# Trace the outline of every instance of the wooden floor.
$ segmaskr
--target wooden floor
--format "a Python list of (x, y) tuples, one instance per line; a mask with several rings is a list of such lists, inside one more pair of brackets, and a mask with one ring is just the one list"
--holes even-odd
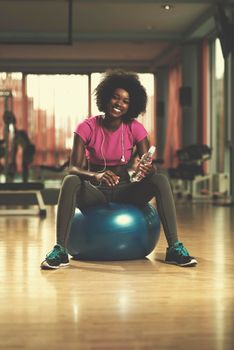
[(111, 262), (82, 262), (72, 261), (70, 267), (54, 271), (41, 271), (38, 266), (54, 242), (54, 219), (55, 207), (49, 207), (48, 216), (45, 220), (31, 216), (18, 217), (14, 216), (0, 217), (0, 349), (7, 350), (21, 349), (78, 350), (94, 349), (101, 350), (162, 350), (166, 349), (181, 350), (234, 350), (234, 208), (215, 206), (208, 204), (177, 203), (178, 222), (180, 237), (192, 255), (197, 257), (199, 264), (196, 268), (183, 268), (164, 264), (166, 244), (163, 233), (155, 251), (148, 259), (137, 261)]

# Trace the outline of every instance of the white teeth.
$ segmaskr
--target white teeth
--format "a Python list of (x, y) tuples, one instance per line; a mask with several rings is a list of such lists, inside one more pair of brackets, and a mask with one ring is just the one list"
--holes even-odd
[(121, 110), (115, 107), (113, 109), (117, 112), (121, 112)]

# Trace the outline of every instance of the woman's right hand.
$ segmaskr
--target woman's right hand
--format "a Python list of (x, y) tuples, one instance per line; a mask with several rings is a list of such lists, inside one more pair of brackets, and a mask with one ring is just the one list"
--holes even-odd
[(114, 186), (118, 184), (119, 183), (119, 179), (120, 177), (115, 174), (111, 171), (110, 170), (106, 170), (106, 171), (100, 173), (96, 173), (95, 175), (95, 179), (100, 183), (105, 183), (109, 186)]

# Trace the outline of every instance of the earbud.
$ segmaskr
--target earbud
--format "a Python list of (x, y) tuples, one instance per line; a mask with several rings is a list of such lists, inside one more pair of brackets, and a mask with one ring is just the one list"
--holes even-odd
[(124, 151), (125, 153), (124, 146), (124, 130), (123, 121), (122, 123), (122, 127), (121, 125), (122, 132), (121, 139), (122, 149), (122, 153), (121, 162), (124, 163), (125, 163), (125, 158)]

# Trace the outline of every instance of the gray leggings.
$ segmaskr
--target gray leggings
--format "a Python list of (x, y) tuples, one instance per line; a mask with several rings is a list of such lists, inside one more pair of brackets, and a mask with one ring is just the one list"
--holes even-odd
[(129, 203), (137, 205), (142, 205), (148, 203), (152, 198), (156, 197), (157, 208), (167, 241), (169, 246), (178, 241), (176, 223), (176, 213), (174, 201), (170, 185), (166, 176), (162, 174), (155, 174), (139, 182), (134, 183), (124, 182), (120, 182), (116, 187), (110, 187), (106, 185), (94, 186), (87, 181), (81, 180), (79, 176), (75, 175), (68, 175), (64, 178), (60, 193), (58, 202), (57, 221), (57, 243), (65, 247), (71, 226), (72, 219), (74, 215), (76, 207), (81, 210), (88, 207), (110, 202), (109, 201), (121, 203)]

